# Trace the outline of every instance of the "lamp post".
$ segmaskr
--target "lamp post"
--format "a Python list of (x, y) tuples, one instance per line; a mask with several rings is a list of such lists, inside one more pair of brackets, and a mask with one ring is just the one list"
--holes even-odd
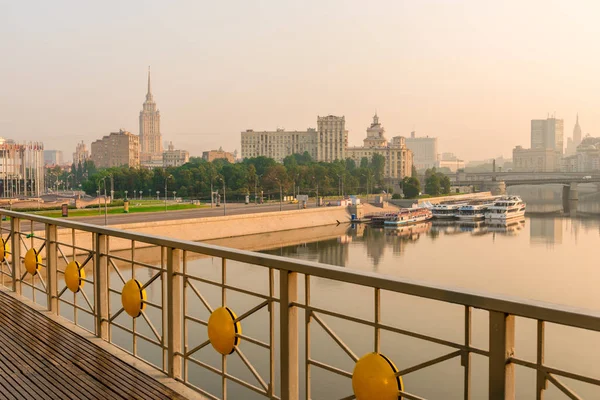
[(282, 211), (282, 186), (281, 181), (277, 178), (275, 178), (275, 179), (279, 185), (280, 190), (280, 194), (279, 198), (280, 202), (280, 211)]
[(257, 187), (258, 179), (263, 176), (261, 175), (255, 175), (255, 205), (259, 204), (258, 203), (257, 198)]
[(159, 199), (159, 195), (160, 191), (157, 190), (156, 192), (157, 198), (157, 200), (161, 200)]
[(176, 200), (176, 191), (173, 191), (173, 196), (175, 202)]
[(97, 190), (96, 193), (97, 193), (98, 205), (99, 215), (100, 213), (100, 190)]
[(124, 191), (125, 195), (125, 199), (123, 200), (127, 200), (128, 191), (126, 190)]
[(214, 199), (214, 195), (213, 182), (214, 178), (211, 174), (211, 186), (210, 190), (211, 202), (211, 208), (213, 208)]
[(165, 179), (165, 190), (164, 194), (165, 198), (165, 212), (167, 212), (167, 203), (168, 193), (167, 188), (168, 180), (173, 177), (172, 175), (168, 175)]
[(316, 186), (316, 207), (320, 206), (319, 205), (319, 198), (318, 191), (319, 187), (318, 180), (314, 175), (313, 178), (314, 180), (315, 178)]
[(223, 181), (223, 214), (225, 217), (226, 213), (226, 188), (225, 179), (223, 178), (220, 179)]

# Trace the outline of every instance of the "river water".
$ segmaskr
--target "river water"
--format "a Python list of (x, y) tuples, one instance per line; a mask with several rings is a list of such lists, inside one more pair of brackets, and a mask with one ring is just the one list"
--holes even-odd
[[(539, 186), (510, 188), (511, 193), (521, 195), (527, 203), (527, 217), (506, 226), (471, 225), (435, 221), (397, 229), (378, 228), (360, 224), (334, 226), (302, 231), (213, 241), (217, 244), (335, 265), (353, 270), (374, 272), (436, 285), (565, 305), (600, 311), (599, 271), (596, 255), (600, 246), (600, 196), (593, 187), (580, 186), (580, 203), (568, 215), (562, 214), (561, 186)], [(384, 324), (458, 343), (464, 341), (464, 307), (381, 291), (381, 319)], [(551, 366), (600, 378), (600, 335), (547, 323), (545, 360)], [(374, 298), (372, 289), (323, 279), (311, 278), (311, 305), (373, 321)], [(463, 370), (458, 357), (404, 376), (405, 390), (428, 399), (463, 399)], [(381, 332), (381, 351), (401, 370), (451, 352), (451, 348), (393, 333)], [(352, 373), (354, 363), (313, 319), (310, 326), (312, 358)], [(373, 350), (373, 328), (319, 315), (358, 357)], [(228, 284), (266, 295), (269, 291), (269, 275), (265, 268), (228, 261), (226, 275)], [(340, 399), (352, 394), (351, 380), (312, 366), (311, 371), (311, 399)], [(516, 357), (536, 362), (536, 321), (516, 318)], [(242, 321), (243, 334), (269, 343), (269, 314), (264, 308)], [(187, 271), (202, 278), (220, 281), (221, 259), (189, 256)], [(472, 360), (472, 399), (487, 399), (487, 358), (473, 355)], [(269, 351), (242, 339), (240, 348), (265, 381), (269, 380)], [(221, 397), (221, 378), (206, 369), (189, 364), (188, 376), (191, 382)], [(488, 312), (473, 310), (473, 346), (488, 350)], [(517, 399), (535, 398), (535, 372), (516, 366)], [(226, 303), (239, 316), (261, 303), (262, 299), (228, 290)], [(259, 383), (237, 355), (228, 356), (227, 372), (260, 388)], [(207, 339), (206, 327), (189, 320), (187, 324), (187, 345), (190, 350)], [(195, 286), (214, 309), (222, 303), (220, 288), (196, 281)], [(188, 314), (206, 321), (210, 314), (192, 291), (187, 290)], [(305, 315), (300, 311), (300, 393), (304, 399)], [(231, 381), (227, 385), (229, 399), (259, 399), (263, 397)], [(600, 398), (600, 389), (566, 379), (561, 379), (583, 398)], [(151, 362), (161, 365), (161, 350), (138, 339), (138, 353)], [(196, 358), (216, 368), (221, 368), (221, 356), (209, 345), (195, 354)], [(131, 336), (113, 327), (113, 340), (131, 351)], [(161, 304), (160, 284), (147, 287), (150, 302)], [(149, 308), (147, 314), (161, 334), (160, 311)], [(545, 399), (565, 398), (550, 382)], [(142, 319), (138, 318), (137, 329), (149, 337), (154, 335)], [(138, 268), (135, 275), (143, 281), (153, 277), (152, 271)], [(120, 308), (120, 296), (111, 294), (111, 311)], [(121, 314), (115, 321), (131, 327), (131, 318)], [(119, 277), (113, 273), (110, 283), (118, 290), (122, 284)], [(299, 302), (304, 302), (304, 280), (300, 277)], [(124, 279), (132, 275), (124, 267)], [(279, 389), (279, 379), (276, 375), (276, 393)], [(275, 319), (275, 339), (279, 333)], [(160, 260), (147, 261), (160, 266)]]

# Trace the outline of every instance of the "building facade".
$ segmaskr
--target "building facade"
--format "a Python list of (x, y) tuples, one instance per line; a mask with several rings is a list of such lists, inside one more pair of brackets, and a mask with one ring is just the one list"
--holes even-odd
[(139, 137), (127, 131), (121, 130), (118, 132), (112, 132), (107, 136), (95, 141), (91, 145), (91, 158), (97, 168), (105, 168), (125, 166), (134, 167), (139, 167), (140, 163), (140, 152)]
[(438, 154), (438, 142), (437, 138), (429, 137), (416, 137), (416, 133), (411, 131), (411, 137), (406, 139), (406, 147), (413, 152), (413, 161), (416, 168), (419, 171), (428, 169), (436, 166)]
[(581, 141), (580, 146), (578, 146), (574, 155), (563, 158), (561, 167), (561, 171), (566, 172), (589, 172), (600, 171), (600, 138), (587, 136)]
[(317, 135), (317, 154), (316, 161), (331, 162), (337, 160), (346, 160), (346, 149), (348, 146), (348, 132), (345, 128), (345, 116), (339, 117), (331, 115), (323, 117), (318, 116), (317, 121)]
[(185, 150), (178, 150), (174, 148), (172, 142), (170, 142), (167, 150), (163, 152), (163, 165), (166, 167), (178, 167), (183, 165), (189, 162), (189, 152)]
[(150, 69), (148, 72), (148, 85), (146, 99), (143, 104), (143, 108), (139, 115), (139, 142), (141, 155), (140, 156), (142, 163), (158, 160), (162, 163), (163, 155), (162, 137), (160, 127), (160, 112), (157, 108), (156, 102), (154, 101), (151, 89)]
[(304, 131), (287, 131), (281, 128), (274, 131), (261, 131), (247, 130), (241, 133), (241, 158), (249, 158), (263, 156), (272, 158), (279, 162), (289, 155), (309, 153), (313, 160), (318, 161), (330, 162), (336, 160), (342, 160), (346, 158), (346, 149), (348, 145), (348, 133), (345, 127), (345, 116), (339, 117), (330, 115), (325, 117), (317, 117), (317, 129), (309, 128)]
[(217, 159), (225, 159), (230, 163), (234, 163), (235, 161), (235, 155), (232, 153), (224, 151), (221, 147), (219, 150), (204, 151), (202, 155), (202, 158), (207, 161), (211, 162)]
[(0, 196), (4, 198), (10, 198), (24, 196), (32, 196), (37, 197), (45, 192), (45, 180), (44, 149), (43, 143), (39, 142), (28, 142), (21, 144), (9, 139), (0, 138)]
[(87, 147), (83, 141), (79, 142), (81, 143), (77, 143), (75, 152), (73, 154), (73, 162), (77, 165), (81, 163), (82, 164), (87, 160), (89, 159), (89, 152), (87, 148)]
[(401, 136), (393, 137), (390, 142), (386, 139), (384, 127), (380, 123), (377, 114), (373, 117), (373, 122), (367, 130), (367, 136), (363, 141), (363, 146), (359, 147), (348, 147), (346, 151), (347, 158), (353, 159), (358, 166), (363, 156), (370, 160), (375, 153), (385, 157), (384, 178), (400, 179), (411, 176), (413, 161), (413, 154), (406, 145), (406, 139)]
[(552, 149), (526, 149), (521, 146), (518, 146), (513, 149), (513, 171), (518, 172), (549, 172), (560, 171), (561, 164), (560, 163), (560, 158), (556, 158), (556, 152)]
[(43, 151), (44, 157), (44, 165), (62, 165), (64, 162), (63, 156), (63, 152), (59, 150), (45, 150)]
[(465, 161), (460, 159), (453, 153), (443, 153), (438, 157), (438, 161), (436, 163), (436, 168), (440, 169), (445, 168), (449, 169), (451, 172), (455, 173), (460, 170), (464, 170), (465, 166)]
[(552, 149), (561, 155), (562, 157), (564, 144), (563, 142), (564, 130), (564, 122), (562, 119), (558, 119), (554, 118), (548, 118), (544, 120), (531, 120), (531, 149), (539, 150), (542, 149)]

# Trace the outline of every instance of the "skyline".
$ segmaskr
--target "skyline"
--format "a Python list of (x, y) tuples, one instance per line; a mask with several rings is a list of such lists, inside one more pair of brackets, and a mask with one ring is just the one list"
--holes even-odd
[[(65, 1), (51, 5), (40, 1), (36, 7), (1, 2), (0, 35), (12, 39), (0, 42), (0, 50), (6, 56), (0, 70), (0, 136), (17, 140), (43, 141), (46, 147), (71, 155), (78, 141), (90, 142), (122, 128), (139, 135), (137, 119), (144, 99), (147, 66), (152, 65), (154, 98), (161, 112), (163, 140), (196, 154), (221, 146), (229, 151), (240, 150), (240, 132), (244, 130), (304, 129), (314, 127), (317, 115), (345, 115), (350, 145), (360, 145), (373, 114), (377, 112), (388, 136), (409, 136), (413, 128), (419, 136), (438, 136), (441, 152), (453, 152), (462, 159), (473, 160), (510, 155), (515, 145), (528, 147), (531, 120), (545, 118), (549, 112), (565, 120), (565, 139), (571, 136), (577, 112), (584, 134), (598, 136), (600, 79), (596, 79), (600, 58), (590, 51), (600, 31), (593, 18), (600, 6), (592, 2), (506, 2), (492, 6), (471, 1), (380, 2), (367, 6), (359, 2), (307, 2), (308, 6), (272, 2), (240, 3), (234, 8), (217, 4), (147, 2), (147, 7), (111, 2), (98, 5)], [(530, 23), (542, 19), (545, 25)]]

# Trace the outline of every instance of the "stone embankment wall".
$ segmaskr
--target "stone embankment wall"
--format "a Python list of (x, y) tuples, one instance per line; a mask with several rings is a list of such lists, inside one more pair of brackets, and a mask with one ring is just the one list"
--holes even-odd
[[(200, 241), (284, 231), (345, 223), (350, 221), (350, 215), (346, 207), (335, 206), (311, 209), (226, 216), (164, 221), (151, 221), (152, 214), (148, 213), (148, 222), (113, 225), (109, 226), (113, 228), (140, 233), (185, 240)], [(77, 231), (75, 237), (77, 247), (92, 248), (92, 238), (90, 233)], [(122, 239), (110, 238), (110, 247), (113, 251), (131, 248), (131, 241)], [(58, 238), (59, 243), (71, 244), (72, 240), (71, 230), (59, 229)], [(136, 243), (136, 247), (144, 247), (144, 243)], [(226, 246), (226, 240), (222, 243)], [(36, 233), (41, 236), (42, 232)]]

